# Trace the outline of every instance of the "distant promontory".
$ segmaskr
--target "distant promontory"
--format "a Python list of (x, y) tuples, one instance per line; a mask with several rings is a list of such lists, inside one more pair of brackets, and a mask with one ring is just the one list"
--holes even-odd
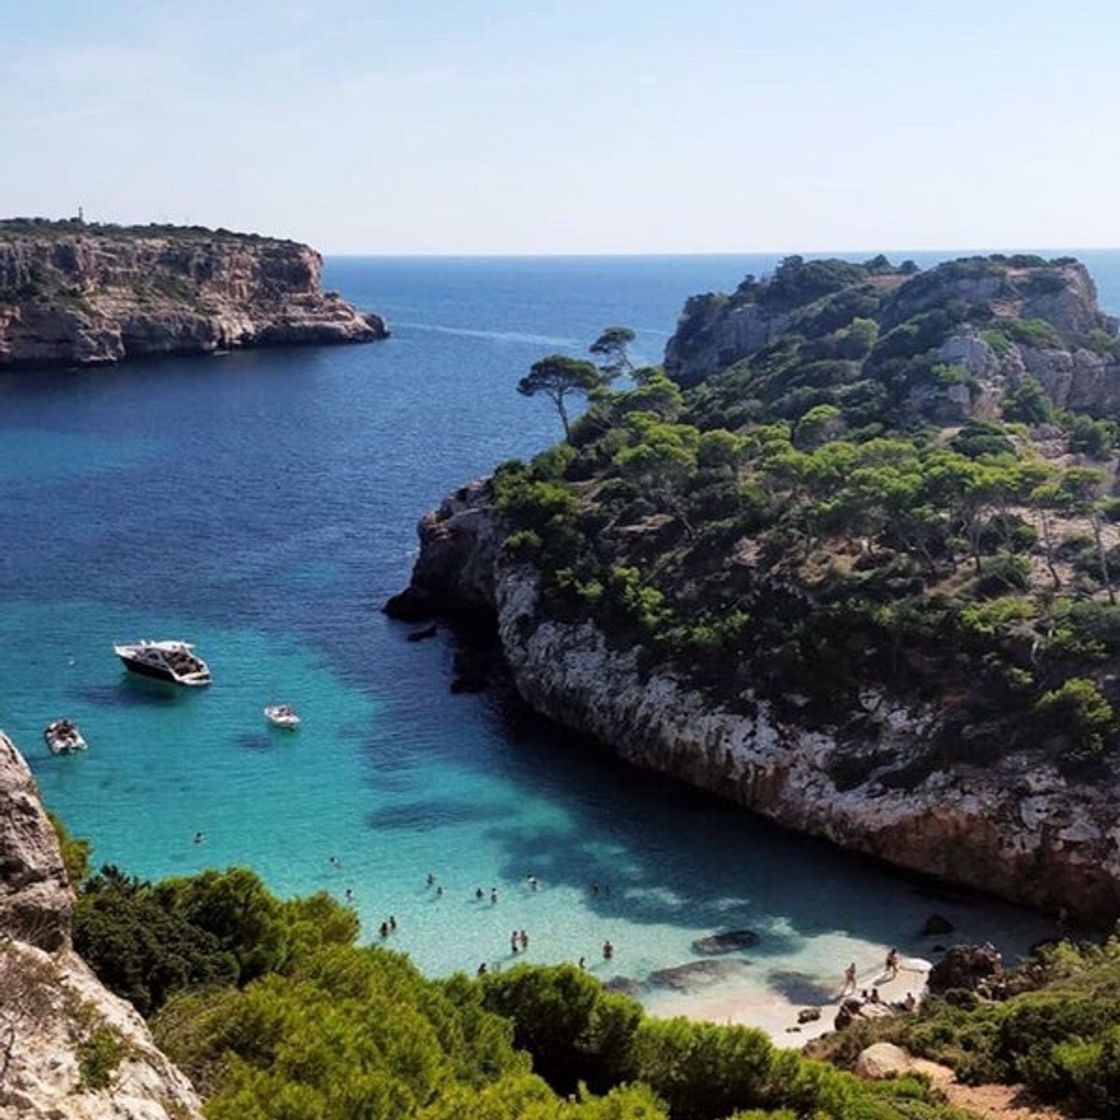
[(321, 291), (322, 257), (310, 247), (293, 241), (193, 226), (124, 226), (19, 218), (0, 221), (0, 368), (103, 365), (142, 355), (206, 353), (258, 346), (367, 342), (388, 337), (385, 321), (376, 314), (360, 312), (334, 292)]

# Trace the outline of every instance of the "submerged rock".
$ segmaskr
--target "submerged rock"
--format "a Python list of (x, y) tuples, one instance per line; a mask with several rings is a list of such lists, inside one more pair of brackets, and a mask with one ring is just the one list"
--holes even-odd
[(955, 927), (953, 923), (939, 914), (934, 913), (926, 919), (920, 931), (920, 936), (940, 936), (954, 932)]
[(685, 993), (695, 993), (718, 983), (737, 978), (749, 971), (749, 963), (739, 960), (707, 960), (692, 962), (651, 972), (649, 979), (651, 983), (672, 988)]
[(750, 930), (733, 930), (705, 936), (692, 942), (692, 948), (695, 952), (707, 955), (719, 955), (743, 950), (757, 945), (760, 939), (758, 934)]

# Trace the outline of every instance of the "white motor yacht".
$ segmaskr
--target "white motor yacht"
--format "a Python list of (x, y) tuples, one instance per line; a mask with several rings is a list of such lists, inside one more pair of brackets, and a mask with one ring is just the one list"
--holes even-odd
[(211, 683), (210, 672), (205, 662), (193, 652), (193, 646), (183, 641), (145, 641), (135, 643), (114, 645), (114, 651), (128, 669), (134, 673), (184, 686), (203, 686)]
[(68, 719), (59, 719), (48, 724), (43, 733), (45, 741), (52, 752), (57, 755), (73, 753), (87, 749), (88, 745), (82, 736), (76, 724)]
[(287, 729), (294, 729), (300, 726), (300, 718), (292, 706), (285, 704), (267, 705), (263, 710), (265, 716), (272, 725)]

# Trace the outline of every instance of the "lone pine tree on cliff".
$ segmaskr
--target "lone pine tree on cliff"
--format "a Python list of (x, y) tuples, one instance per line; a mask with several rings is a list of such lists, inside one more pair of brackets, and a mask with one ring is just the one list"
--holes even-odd
[(546, 395), (554, 403), (563, 425), (566, 440), (570, 439), (570, 426), (564, 399), (571, 395), (585, 395), (604, 384), (603, 378), (596, 366), (591, 362), (557, 354), (542, 359), (533, 364), (528, 375), (521, 379), (517, 387), (519, 392), (525, 396)]
[(599, 368), (605, 381), (612, 381), (624, 373), (634, 375), (634, 366), (628, 352), (628, 346), (636, 338), (634, 330), (626, 326), (614, 325), (606, 327), (589, 348), (590, 353), (602, 358)]

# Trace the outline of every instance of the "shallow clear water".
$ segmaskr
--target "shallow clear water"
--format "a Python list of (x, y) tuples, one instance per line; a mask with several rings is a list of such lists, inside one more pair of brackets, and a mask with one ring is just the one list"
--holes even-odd
[[(150, 877), (239, 863), (255, 867), (278, 892), (351, 891), (369, 933), (391, 912), (399, 921), (394, 943), (432, 973), (506, 963), (510, 929), (529, 931), (531, 961), (586, 959), (600, 974), (636, 976), (691, 960), (690, 941), (714, 929), (748, 927), (760, 932), (745, 987), (809, 999), (813, 982), (830, 986), (850, 958), (873, 967), (888, 943), (927, 957), (932, 947), (915, 930), (936, 909), (968, 933), (1017, 948), (1053, 930), (1047, 919), (995, 903), (951, 895), (616, 763), (592, 745), (542, 723), (503, 695), (450, 696), (451, 649), (445, 638), (414, 644), (376, 608), (405, 583), (415, 550), (415, 519), (447, 490), (509, 456), (531, 454), (558, 436), (550, 409), (513, 391), (530, 362), (555, 348), (579, 352), (607, 322), (634, 324), (641, 358), (656, 361), (686, 294), (734, 286), (745, 272), (770, 268), (774, 257), (589, 260), (333, 260), (327, 281), (360, 304), (388, 314), (395, 337), (376, 346), (253, 352), (217, 358), (140, 361), (110, 370), (0, 376), (0, 721), (29, 757), (48, 803), (95, 846), (95, 858)], [(143, 636), (194, 640), (215, 674), (210, 690), (174, 691), (124, 675), (109, 646)], [(54, 759), (40, 740), (43, 724), (63, 713), (79, 721), (91, 748), (85, 756)], [(294, 702), (305, 722), (295, 735), (268, 728), (260, 709), (271, 699)], [(1120, 253), (1093, 259), (1106, 306), (1120, 307)], [(442, 899), (424, 885), (429, 870), (446, 886)], [(610, 966), (599, 958), (606, 937), (618, 948)], [(592, 880), (611, 888), (591, 897)]]

